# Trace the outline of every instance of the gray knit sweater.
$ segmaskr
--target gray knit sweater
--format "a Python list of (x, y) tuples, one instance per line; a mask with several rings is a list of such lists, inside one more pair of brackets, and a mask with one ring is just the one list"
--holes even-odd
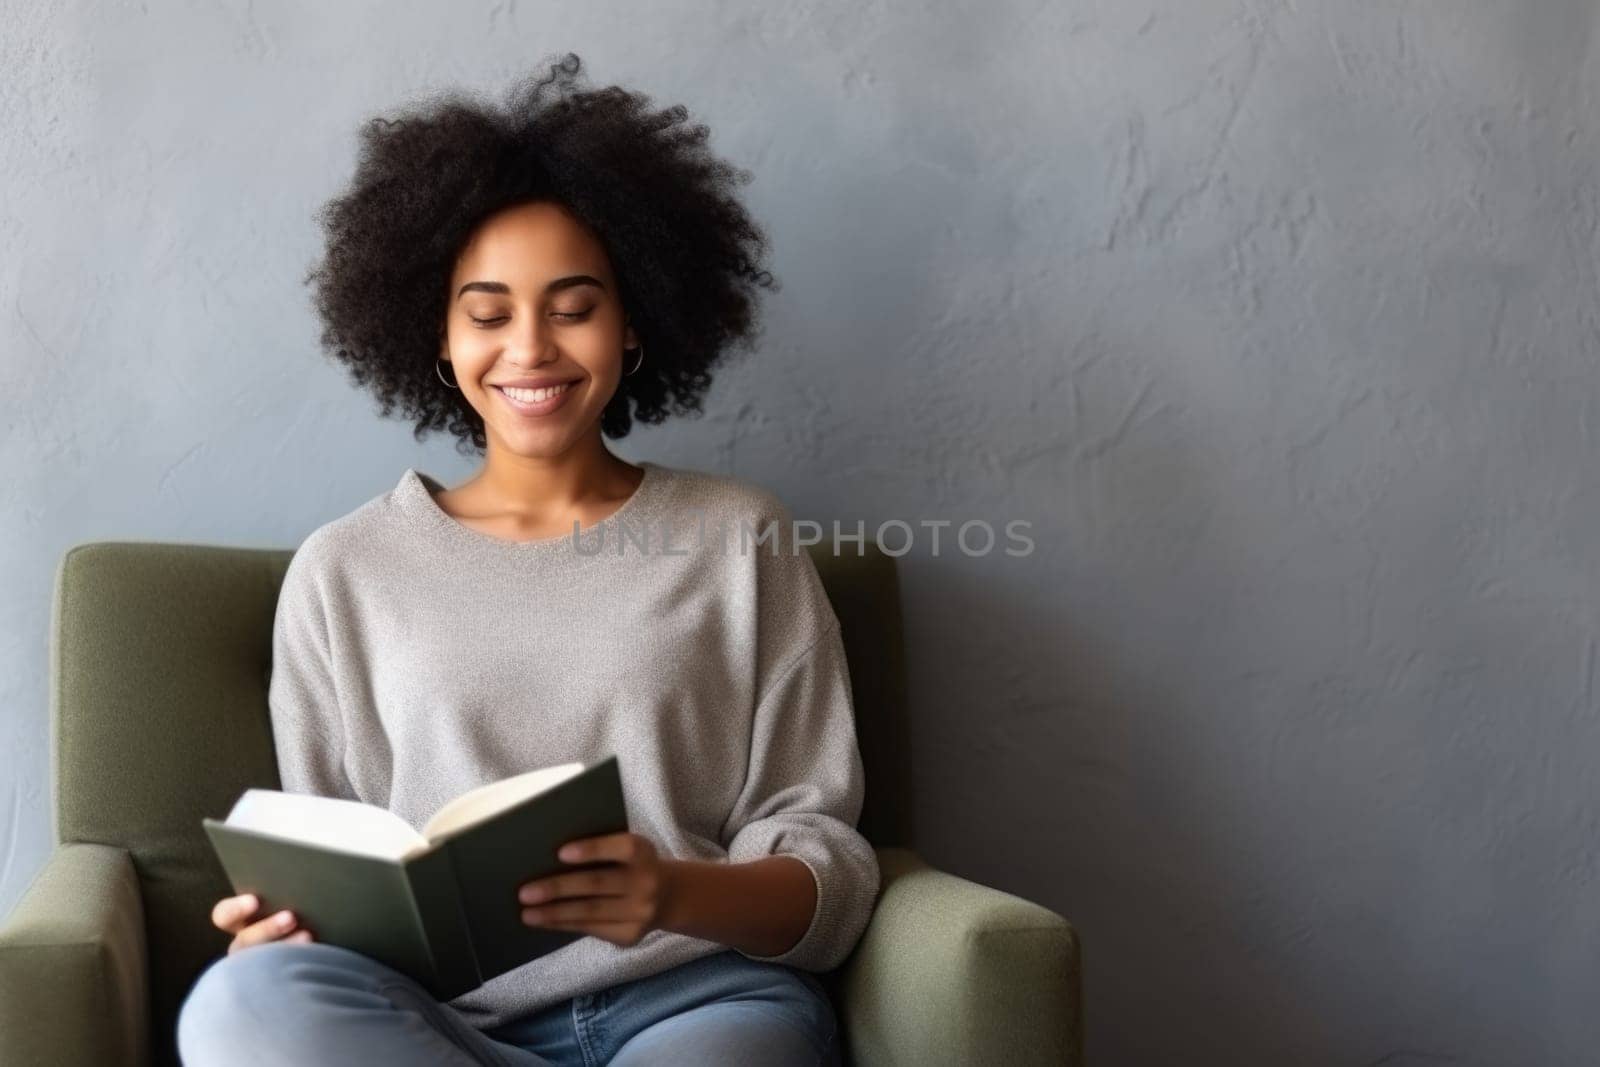
[[(739, 862), (784, 852), (805, 861), (817, 882), (818, 904), (806, 933), (787, 953), (766, 958), (811, 971), (831, 970), (851, 951), (867, 923), (880, 883), (874, 851), (856, 829), (864, 786), (845, 656), (836, 616), (806, 551), (794, 548), (791, 513), (773, 494), (740, 479), (646, 462), (640, 487), (611, 518), (574, 534), (518, 543), (479, 532), (449, 516), (431, 495), (443, 485), (410, 467), (395, 488), (311, 532), (290, 561), (276, 610), (269, 701), (282, 789), (349, 798), (385, 807), (418, 828), (447, 801), (475, 786), (549, 764), (618, 756), (631, 830), (649, 839), (664, 857)], [(727, 946), (657, 929), (628, 948), (586, 936), (447, 1002), (485, 1030), (565, 999), (652, 974)]]

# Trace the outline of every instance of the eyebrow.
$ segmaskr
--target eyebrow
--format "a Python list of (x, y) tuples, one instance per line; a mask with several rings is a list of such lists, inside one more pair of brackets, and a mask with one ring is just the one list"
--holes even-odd
[[(593, 276), (578, 274), (555, 279), (546, 285), (545, 292), (552, 293), (576, 286), (591, 285), (605, 290), (604, 284)], [(471, 281), (463, 285), (457, 294), (457, 299), (469, 291), (478, 291), (503, 295), (510, 295), (510, 287), (503, 282), (491, 281)]]

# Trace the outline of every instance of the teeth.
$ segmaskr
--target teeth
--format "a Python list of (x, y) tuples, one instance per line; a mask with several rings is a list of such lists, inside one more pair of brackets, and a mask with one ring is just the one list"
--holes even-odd
[(527, 389), (504, 386), (500, 387), (505, 394), (521, 402), (528, 403), (540, 402), (556, 395), (566, 390), (572, 383), (568, 382), (558, 386), (536, 389)]

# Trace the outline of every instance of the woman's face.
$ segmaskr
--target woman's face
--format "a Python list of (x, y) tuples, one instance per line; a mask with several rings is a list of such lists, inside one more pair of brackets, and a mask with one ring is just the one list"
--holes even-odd
[[(489, 446), (529, 457), (556, 457), (598, 428), (598, 419), (620, 383), (624, 348), (634, 349), (639, 340), (627, 324), (606, 253), (598, 241), (558, 204), (541, 202), (510, 207), (486, 219), (474, 233), (457, 260), (450, 285), (441, 358), (449, 362), (462, 394), (483, 419)], [(566, 383), (564, 392), (556, 396), (514, 388), (522, 380)]]

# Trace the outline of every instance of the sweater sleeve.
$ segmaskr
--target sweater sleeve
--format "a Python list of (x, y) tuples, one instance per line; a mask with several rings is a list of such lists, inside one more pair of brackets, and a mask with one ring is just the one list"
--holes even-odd
[(344, 733), (336, 691), (326, 611), (315, 572), (316, 546), (304, 543), (291, 559), (282, 582), (276, 608), (272, 642), (272, 665), (268, 690), (270, 720), (282, 791), (359, 800), (344, 770)]
[(748, 777), (728, 823), (732, 836), (727, 845), (729, 862), (752, 861), (775, 853), (795, 856), (809, 868), (817, 886), (817, 902), (809, 927), (792, 947), (775, 957), (743, 953), (752, 959), (777, 962), (816, 972), (832, 970), (851, 952), (868, 923), (876, 901), (880, 873), (874, 848), (855, 828), (863, 803), (865, 777), (856, 739), (849, 676), (837, 619), (830, 616), (826, 627), (778, 673), (755, 710)]

